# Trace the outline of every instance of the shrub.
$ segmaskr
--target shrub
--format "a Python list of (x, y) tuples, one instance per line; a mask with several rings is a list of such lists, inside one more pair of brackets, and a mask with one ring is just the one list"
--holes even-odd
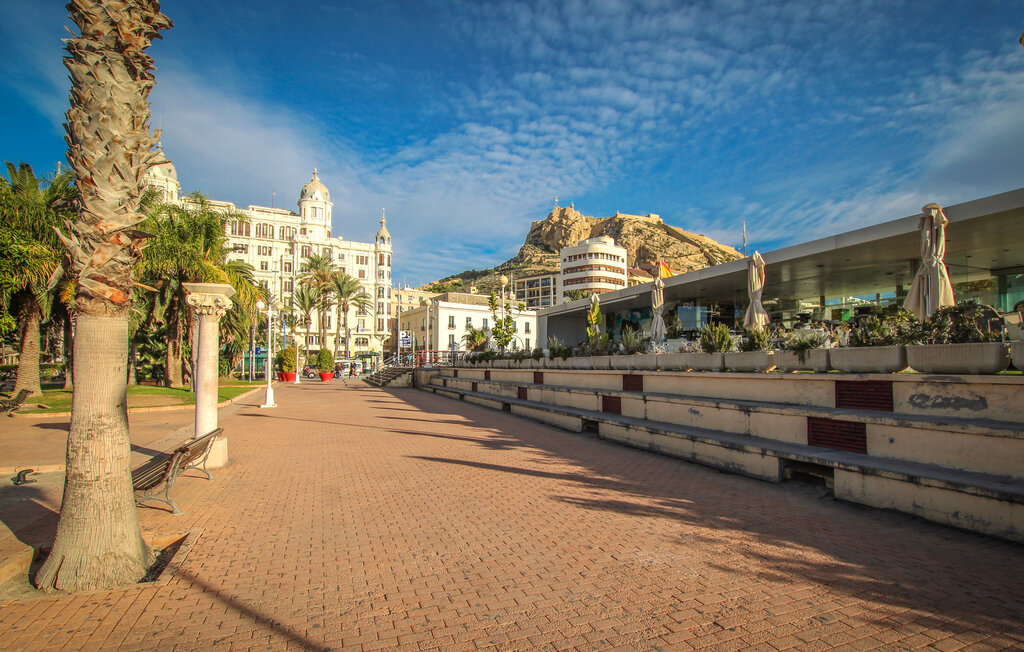
[(806, 363), (807, 353), (813, 349), (824, 349), (829, 342), (829, 337), (822, 332), (813, 332), (796, 333), (792, 333), (783, 341), (783, 348), (788, 351), (792, 351), (796, 353), (801, 364)]
[(970, 343), (1000, 341), (1002, 337), (1002, 319), (993, 307), (979, 303), (975, 300), (968, 300), (957, 305), (938, 309), (929, 320), (923, 323), (920, 328), (921, 334), (919, 339), (921, 343), (930, 344)]
[(699, 341), (701, 349), (704, 353), (728, 352), (732, 351), (734, 343), (728, 327), (722, 323), (715, 324), (707, 324), (700, 330)]
[(278, 362), (278, 370), (285, 373), (294, 373), (296, 370), (296, 348), (291, 346), (281, 350), (275, 358)]
[(766, 330), (758, 328), (753, 330), (747, 331), (747, 335), (740, 341), (740, 350), (745, 352), (754, 351), (768, 351), (771, 347), (770, 336)]
[(315, 357), (316, 366), (320, 372), (328, 372), (333, 369), (334, 359), (329, 350), (325, 349), (321, 349), (317, 354), (316, 359)]
[(560, 358), (564, 360), (573, 355), (572, 347), (564, 344), (556, 337), (549, 337), (547, 345), (548, 343), (549, 358), (551, 359)]
[(539, 361), (543, 357), (543, 353), (542, 349), (538, 348), (534, 348), (532, 352), (531, 351), (531, 356), (534, 361)]
[(857, 318), (849, 332), (848, 345), (852, 347), (891, 346), (919, 343), (921, 339), (921, 322), (912, 314), (902, 309), (893, 314), (879, 315), (873, 314)]

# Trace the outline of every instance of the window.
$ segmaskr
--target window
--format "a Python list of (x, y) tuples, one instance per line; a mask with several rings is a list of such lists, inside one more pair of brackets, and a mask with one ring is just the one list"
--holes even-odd
[(308, 258), (311, 254), (311, 247), (308, 245), (303, 245), (301, 248), (301, 256), (304, 258)]
[(381, 314), (385, 312), (384, 303), (382, 302), (378, 302), (377, 305), (377, 314)]
[(530, 350), (531, 350), (531, 342), (530, 338), (525, 338), (525, 349)]
[(377, 292), (377, 297), (380, 298), (384, 298), (384, 290), (386, 290), (382, 287), (378, 287)]
[(378, 331), (382, 331), (385, 329), (384, 320), (383, 318), (379, 318), (377, 321), (377, 329)]
[(487, 329), (489, 327), (489, 323), (488, 318), (484, 317), (482, 320), (482, 327), (483, 329)]
[(292, 271), (292, 263), (290, 262), (285, 262), (284, 265), (284, 270), (287, 274), (288, 273)]
[(325, 247), (322, 252), (325, 257), (329, 260), (333, 259), (332, 258), (333, 253), (331, 248), (329, 247)]
[(362, 269), (361, 268), (358, 272), (358, 278), (363, 279), (367, 278), (366, 277), (366, 271)]
[(448, 319), (448, 327), (452, 329), (455, 328), (455, 317), (454, 315), (450, 315)]
[(448, 346), (449, 350), (455, 350), (456, 348), (456, 339), (454, 334), (450, 334), (449, 337), (449, 342)]
[(525, 333), (529, 333), (531, 332), (530, 327), (530, 322), (524, 322), (524, 331)]
[(300, 234), (304, 236), (307, 235), (307, 229), (304, 227), (303, 226), (300, 230)]
[(235, 252), (248, 253), (248, 244), (235, 244), (233, 248)]
[(378, 257), (378, 264), (382, 266), (385, 265), (385, 254), (381, 253)]
[(472, 328), (472, 318), (473, 317), (470, 316), (466, 317), (466, 325), (467, 329)]
[(269, 265), (268, 261), (261, 261), (260, 263), (260, 267), (261, 271), (268, 271), (269, 267)]

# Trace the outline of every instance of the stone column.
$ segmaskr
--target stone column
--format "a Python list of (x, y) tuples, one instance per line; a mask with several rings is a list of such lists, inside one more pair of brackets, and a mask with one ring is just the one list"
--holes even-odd
[[(185, 300), (197, 315), (199, 325), (197, 362), (195, 371), (196, 377), (196, 400), (194, 437), (199, 437), (218, 427), (217, 403), (218, 397), (219, 319), (232, 305), (230, 298), (235, 292), (231, 285), (208, 283), (183, 283), (188, 294)], [(215, 441), (207, 462), (207, 467), (218, 468), (227, 464), (227, 439), (222, 435)]]

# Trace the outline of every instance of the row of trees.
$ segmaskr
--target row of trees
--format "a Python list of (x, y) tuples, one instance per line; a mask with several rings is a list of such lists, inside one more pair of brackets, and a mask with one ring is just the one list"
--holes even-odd
[[(245, 214), (215, 210), (201, 192), (187, 196), (179, 205), (157, 202), (155, 192), (147, 192), (140, 205), (146, 216), (139, 229), (150, 235), (136, 270), (130, 326), (128, 383), (135, 383), (138, 375), (158, 376), (167, 387), (183, 386), (192, 367), (190, 356), (198, 324), (186, 303), (185, 282), (228, 283), (235, 289), (234, 306), (221, 321), (222, 351), (233, 369), (256, 334), (259, 317), (255, 302), (269, 299), (266, 290), (255, 282), (251, 265), (227, 258), (230, 250), (224, 226), (230, 221), (246, 221)], [(65, 248), (57, 232), (67, 232), (77, 194), (70, 172), (39, 178), (29, 164), (7, 162), (7, 177), (0, 176), (0, 244), (11, 253), (0, 261), (0, 333), (21, 352), (14, 390), (27, 389), (34, 395), (42, 395), (39, 368), (42, 352), (48, 349), (55, 357), (70, 356), (74, 327), (74, 287), (61, 262)], [(312, 332), (315, 314), (321, 343), (326, 343), (328, 315), (336, 314), (336, 340), (351, 350), (350, 312), (370, 312), (375, 304), (358, 279), (337, 269), (329, 257), (318, 253), (310, 256), (302, 263), (300, 279), (284, 318), (291, 332)], [(68, 364), (65, 387), (72, 387), (71, 365)]]
[[(245, 349), (257, 317), (255, 303), (266, 293), (254, 280), (252, 266), (227, 259), (229, 249), (224, 227), (228, 220), (246, 219), (244, 215), (215, 211), (201, 192), (188, 196), (181, 205), (160, 203), (153, 192), (147, 192), (139, 204), (144, 217), (137, 229), (147, 236), (136, 268), (129, 321), (129, 382), (134, 382), (141, 361), (159, 355), (164, 359), (156, 366), (166, 386), (183, 386), (186, 371), (192, 369), (188, 356), (197, 326), (192, 312), (185, 302), (184, 282), (228, 283), (235, 289), (234, 306), (221, 321), (221, 338), (227, 353), (237, 359)], [(28, 163), (6, 163), (6, 176), (0, 176), (0, 240), (11, 255), (4, 258), (0, 272), (0, 328), (5, 339), (13, 341), (20, 353), (14, 391), (27, 389), (34, 395), (41, 395), (39, 364), (43, 350), (70, 360), (75, 324), (74, 280), (70, 275), (62, 239), (68, 237), (78, 193), (69, 172), (39, 177)], [(65, 387), (70, 387), (73, 381), (71, 364), (66, 365)]]

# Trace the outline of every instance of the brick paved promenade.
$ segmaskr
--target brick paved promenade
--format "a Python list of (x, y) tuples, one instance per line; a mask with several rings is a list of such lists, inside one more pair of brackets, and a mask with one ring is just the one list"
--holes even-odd
[(216, 481), (181, 479), (176, 496), (187, 514), (177, 517), (152, 509), (139, 510), (146, 532), (202, 532), (168, 583), (81, 595), (12, 601), (0, 605), (0, 649), (62, 649), (190, 650), (283, 649), (621, 649), (998, 649), (1024, 646), (1024, 548), (891, 514), (835, 502), (810, 487), (773, 485), (722, 473), (412, 390), (377, 390), (356, 382), (279, 387), (276, 411), (243, 406), (222, 417), (234, 464), (218, 472)]

